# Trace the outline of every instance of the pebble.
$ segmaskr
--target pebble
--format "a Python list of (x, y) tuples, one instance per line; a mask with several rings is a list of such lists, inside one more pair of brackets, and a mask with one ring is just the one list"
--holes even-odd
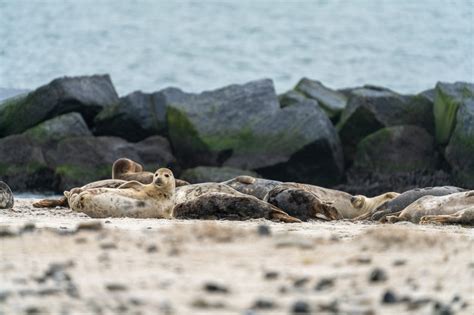
[(398, 300), (395, 294), (390, 290), (386, 290), (382, 297), (382, 303), (385, 304), (393, 304), (398, 302)]
[(220, 309), (225, 308), (225, 304), (222, 302), (210, 302), (202, 298), (196, 298), (191, 304), (192, 306), (196, 308), (209, 309)]
[(432, 314), (435, 315), (452, 315), (453, 313), (449, 305), (445, 305), (439, 302), (436, 302), (433, 307), (433, 310)]
[(101, 221), (96, 220), (92, 220), (90, 221), (80, 222), (77, 226), (76, 231), (86, 230), (91, 231), (98, 231), (104, 228)]
[(107, 290), (115, 292), (116, 291), (126, 291), (127, 289), (127, 288), (124, 284), (114, 283), (110, 283), (106, 285), (106, 288)]
[(109, 242), (104, 243), (100, 244), (100, 247), (105, 250), (112, 249), (117, 249), (117, 247), (115, 243)]
[(254, 303), (252, 307), (254, 309), (260, 309), (262, 310), (267, 309), (272, 309), (276, 307), (275, 303), (271, 300), (267, 299), (257, 299)]
[(14, 237), (18, 235), (19, 234), (12, 231), (12, 230), (6, 227), (0, 227), (0, 238), (5, 237)]
[(294, 287), (302, 287), (306, 285), (310, 280), (310, 278), (308, 277), (302, 277), (297, 279), (296, 279), (293, 284)]
[(271, 236), (271, 229), (268, 225), (262, 224), (260, 225), (259, 225), (257, 229), (258, 235), (263, 236)]
[(386, 273), (383, 269), (379, 268), (374, 268), (371, 272), (369, 276), (369, 281), (372, 282), (382, 282), (387, 280), (388, 278)]
[(147, 252), (149, 253), (153, 253), (158, 252), (158, 247), (156, 245), (152, 244), (153, 245), (149, 245), (146, 249)]
[(31, 223), (27, 223), (22, 227), (21, 232), (24, 233), (29, 232), (33, 232), (36, 228), (35, 224), (30, 222)]
[(320, 291), (328, 289), (334, 286), (334, 278), (323, 278), (316, 284), (315, 289), (316, 291)]
[(294, 247), (302, 249), (313, 249), (314, 247), (314, 243), (309, 239), (303, 238), (300, 236), (287, 236), (281, 238), (276, 241), (275, 246), (278, 248), (290, 247)]
[(393, 262), (393, 266), (401, 266), (406, 264), (406, 260), (402, 259), (398, 259)]
[(204, 290), (210, 293), (227, 293), (230, 291), (224, 286), (213, 282), (209, 282), (204, 285)]
[(274, 280), (278, 278), (279, 277), (279, 273), (276, 271), (267, 271), (266, 273), (265, 271), (264, 278), (267, 280)]
[(304, 301), (297, 301), (292, 305), (292, 309), (291, 307), (292, 314), (309, 314), (312, 312), (308, 303)]

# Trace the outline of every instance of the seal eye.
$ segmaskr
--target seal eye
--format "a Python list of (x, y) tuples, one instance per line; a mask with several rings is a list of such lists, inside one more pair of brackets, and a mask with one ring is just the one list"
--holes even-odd
[(168, 178), (170, 175), (168, 174), (163, 175)]

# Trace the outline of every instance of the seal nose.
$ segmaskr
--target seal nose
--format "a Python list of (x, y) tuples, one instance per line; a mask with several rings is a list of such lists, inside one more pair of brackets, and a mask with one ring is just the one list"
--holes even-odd
[(357, 199), (356, 197), (352, 196), (350, 200), (352, 202), (350, 203), (354, 203)]
[(158, 185), (163, 183), (162, 179), (159, 177), (158, 176), (155, 180), (155, 184), (159, 184)]

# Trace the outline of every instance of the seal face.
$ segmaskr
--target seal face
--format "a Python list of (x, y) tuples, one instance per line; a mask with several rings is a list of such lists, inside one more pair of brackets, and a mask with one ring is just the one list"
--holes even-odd
[(9, 209), (13, 208), (14, 204), (14, 199), (13, 194), (10, 188), (7, 184), (2, 181), (0, 181), (0, 209)]
[(71, 208), (76, 211), (85, 213), (94, 218), (113, 217), (157, 218), (170, 218), (174, 203), (175, 179), (171, 170), (165, 168), (161, 168), (154, 173), (152, 182), (146, 185), (136, 181), (128, 181), (116, 188), (77, 188), (64, 193)]

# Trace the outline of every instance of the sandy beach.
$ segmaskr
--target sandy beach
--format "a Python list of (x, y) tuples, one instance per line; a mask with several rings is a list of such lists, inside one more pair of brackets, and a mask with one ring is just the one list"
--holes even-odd
[(409, 223), (389, 225), (343, 221), (333, 222), (309, 222), (298, 224), (285, 224), (262, 220), (240, 222), (228, 221), (169, 220), (117, 218), (96, 220), (64, 208), (46, 210), (32, 208), (33, 199), (18, 199), (13, 210), (0, 211), (0, 314), (7, 314), (290, 314), (331, 313), (354, 314), (472, 314), (474, 310), (474, 286), (473, 282), (474, 260), (473, 249), (474, 229), (455, 226), (420, 226)]

